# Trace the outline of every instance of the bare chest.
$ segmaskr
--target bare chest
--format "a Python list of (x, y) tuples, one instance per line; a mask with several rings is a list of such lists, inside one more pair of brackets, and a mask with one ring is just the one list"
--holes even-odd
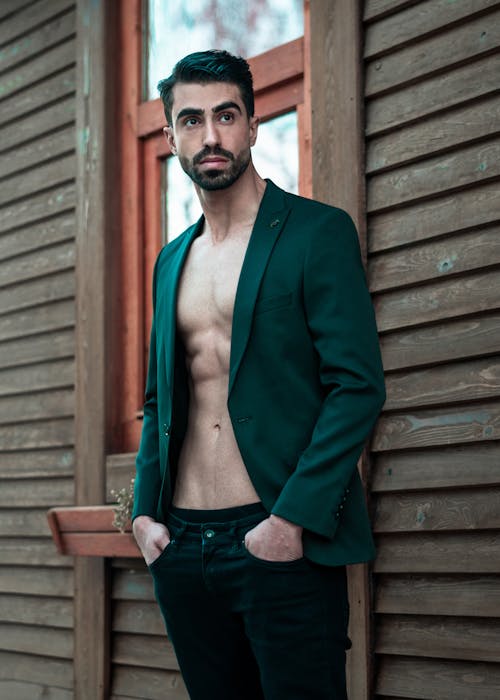
[(230, 332), (232, 321), (235, 297), (244, 257), (248, 243), (248, 239), (229, 241), (214, 245), (200, 238), (194, 241), (184, 266), (179, 287), (177, 307), (177, 322), (182, 333), (188, 334), (213, 327)]

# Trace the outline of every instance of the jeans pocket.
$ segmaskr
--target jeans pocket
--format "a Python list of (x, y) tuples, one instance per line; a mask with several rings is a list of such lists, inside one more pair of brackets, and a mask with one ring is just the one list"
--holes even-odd
[(277, 569), (292, 569), (296, 567), (299, 568), (305, 565), (308, 566), (308, 561), (305, 556), (292, 560), (278, 561), (262, 559), (251, 553), (247, 547), (243, 538), (241, 542), (241, 546), (246, 557), (250, 561), (264, 568)]
[(171, 539), (170, 541), (157, 557), (148, 565), (149, 570), (151, 571), (163, 563), (171, 552), (173, 547), (175, 544), (175, 539)]

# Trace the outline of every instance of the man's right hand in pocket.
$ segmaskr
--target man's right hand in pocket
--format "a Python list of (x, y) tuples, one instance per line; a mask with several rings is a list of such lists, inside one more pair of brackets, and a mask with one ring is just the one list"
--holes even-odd
[(148, 516), (142, 515), (135, 518), (133, 522), (133, 533), (136, 541), (148, 566), (154, 562), (170, 542), (170, 535), (168, 530), (165, 525), (156, 521)]

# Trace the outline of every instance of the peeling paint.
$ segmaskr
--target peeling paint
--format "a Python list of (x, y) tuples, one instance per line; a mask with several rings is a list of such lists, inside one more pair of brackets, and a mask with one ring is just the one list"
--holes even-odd
[(486, 426), (492, 418), (491, 413), (485, 410), (475, 412), (471, 411), (448, 415), (438, 415), (421, 418), (414, 416), (407, 416), (412, 430), (418, 430), (427, 427), (438, 427), (477, 423)]
[(416, 522), (417, 526), (422, 527), (425, 522), (429, 518), (429, 514), (431, 509), (431, 505), (428, 501), (427, 503), (419, 504), (417, 507), (416, 518)]

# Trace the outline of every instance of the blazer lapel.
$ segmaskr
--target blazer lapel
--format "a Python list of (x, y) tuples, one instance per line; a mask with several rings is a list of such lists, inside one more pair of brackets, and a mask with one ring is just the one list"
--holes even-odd
[(269, 180), (266, 188), (251, 235), (243, 263), (236, 294), (233, 314), (228, 395), (230, 394), (249, 338), (254, 310), (262, 278), (270, 255), (283, 227), (289, 212), (289, 207), (286, 206), (283, 192)]
[[(177, 296), (180, 277), (190, 246), (194, 238), (200, 233), (204, 220), (203, 216), (187, 230), (176, 251), (172, 254), (162, 275), (162, 287), (157, 289), (157, 310), (156, 314), (158, 327), (163, 329), (163, 346), (165, 354), (166, 378), (171, 398), (173, 394), (173, 380), (175, 353)], [(161, 361), (162, 352), (160, 351), (158, 360)]]

